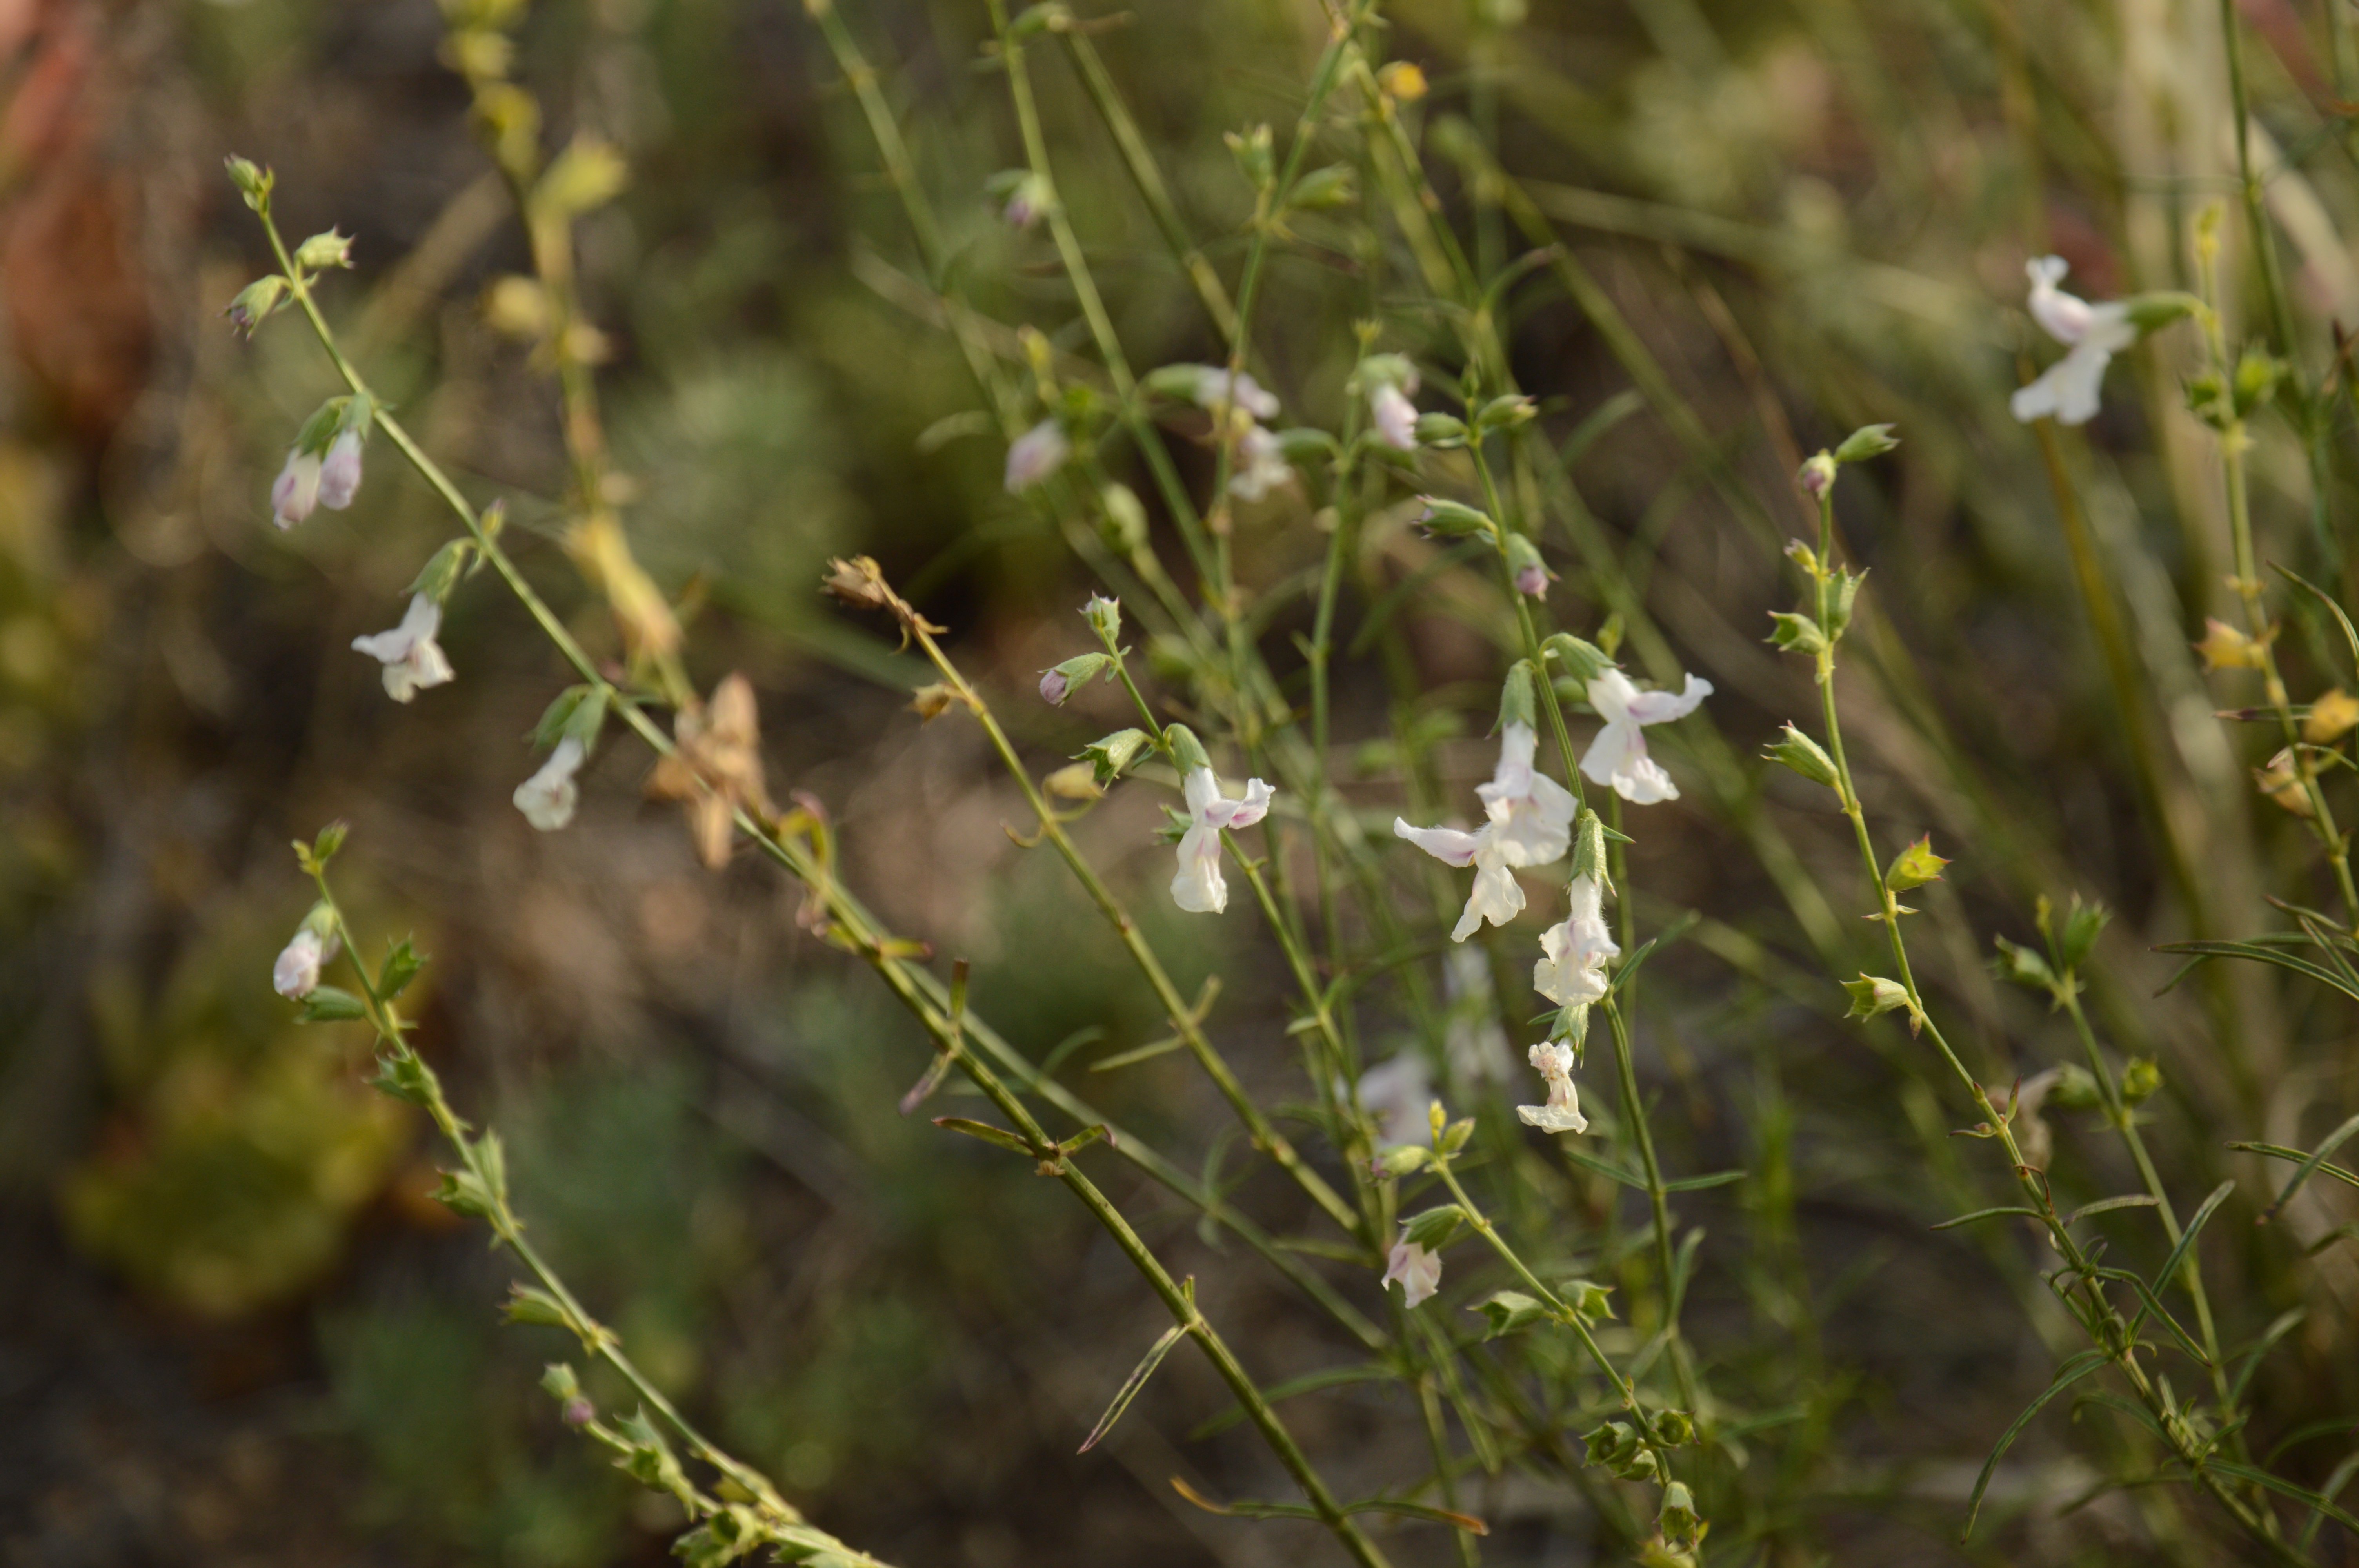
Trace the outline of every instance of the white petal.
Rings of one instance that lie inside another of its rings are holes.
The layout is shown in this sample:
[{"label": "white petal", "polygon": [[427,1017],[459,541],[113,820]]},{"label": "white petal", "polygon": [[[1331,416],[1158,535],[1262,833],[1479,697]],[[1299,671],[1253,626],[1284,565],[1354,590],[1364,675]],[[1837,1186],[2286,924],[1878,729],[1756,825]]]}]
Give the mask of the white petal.
[{"label": "white petal", "polygon": [[1517,1106],[1517,1114],[1525,1123],[1551,1133],[1585,1132],[1589,1125],[1575,1105],[1571,1107],[1541,1106]]},{"label": "white petal", "polygon": [[1674,720],[1694,710],[1714,689],[1709,681],[1689,673],[1685,676],[1683,690],[1677,694],[1660,690],[1639,693],[1627,705],[1628,716],[1642,725],[1654,725]]},{"label": "white petal", "polygon": [[1637,688],[1626,675],[1617,668],[1607,668],[1588,683],[1585,695],[1591,706],[1601,719],[1610,724],[1623,718],[1631,701],[1638,696]]},{"label": "white petal", "polygon": [[1647,748],[1639,725],[1626,717],[1617,717],[1609,721],[1593,739],[1584,753],[1580,765],[1582,773],[1595,784],[1609,784],[1627,773],[1634,764],[1646,759]]},{"label": "white petal", "polygon": [[1524,908],[1526,899],[1520,885],[1502,858],[1487,848],[1475,858],[1476,874],[1466,906],[1453,932],[1453,940],[1463,941],[1485,922],[1504,927]]},{"label": "white petal", "polygon": [[1432,1101],[1430,1071],[1424,1058],[1411,1048],[1364,1072],[1355,1087],[1358,1103],[1375,1123],[1376,1141],[1381,1148],[1406,1145],[1431,1146],[1431,1130],[1429,1108]]},{"label": "white petal", "polygon": [[1394,828],[1396,837],[1410,841],[1429,854],[1452,866],[1462,868],[1472,863],[1483,841],[1483,834],[1441,827],[1416,827],[1397,816]]},{"label": "white petal", "polygon": [[1189,773],[1183,783],[1183,794],[1188,811],[1191,818],[1199,822],[1202,821],[1207,808],[1222,797],[1216,776],[1209,767],[1199,767]]},{"label": "white petal", "polygon": [[1271,785],[1257,778],[1248,780],[1244,798],[1230,804],[1232,808],[1227,826],[1233,829],[1251,827],[1260,822],[1267,813],[1274,793]]},{"label": "white petal", "polygon": [[559,830],[571,822],[578,804],[579,794],[574,776],[584,760],[582,742],[569,737],[560,740],[543,766],[516,789],[512,800],[535,828],[543,832]]},{"label": "white petal", "polygon": [[1216,830],[1201,824],[1189,829],[1178,847],[1178,869],[1169,890],[1178,907],[1189,913],[1220,913],[1224,911],[1227,892],[1221,867],[1221,843]]}]

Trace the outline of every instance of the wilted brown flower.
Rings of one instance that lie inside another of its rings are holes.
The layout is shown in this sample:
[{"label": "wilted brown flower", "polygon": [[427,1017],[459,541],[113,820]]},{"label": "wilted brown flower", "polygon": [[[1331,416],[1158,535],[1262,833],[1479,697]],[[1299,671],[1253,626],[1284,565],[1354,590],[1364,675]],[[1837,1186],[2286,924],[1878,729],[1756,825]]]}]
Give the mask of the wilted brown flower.
[{"label": "wilted brown flower", "polygon": [[708,704],[682,709],[675,721],[676,753],[660,759],[646,787],[649,798],[682,801],[699,857],[708,868],[718,869],[727,862],[734,812],[742,806],[764,820],[773,815],[760,755],[758,711],[752,687],[742,674],[733,672],[717,685]]}]

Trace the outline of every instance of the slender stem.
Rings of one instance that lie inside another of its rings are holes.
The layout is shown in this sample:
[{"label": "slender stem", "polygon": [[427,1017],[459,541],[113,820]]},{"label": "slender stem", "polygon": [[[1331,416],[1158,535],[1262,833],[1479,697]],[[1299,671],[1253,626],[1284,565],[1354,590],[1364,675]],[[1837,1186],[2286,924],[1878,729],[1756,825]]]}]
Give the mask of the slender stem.
[{"label": "slender stem", "polygon": [[[1175,1031],[1245,1127],[1256,1147],[1268,1153],[1337,1224],[1374,1246],[1374,1233],[1364,1230],[1364,1221],[1300,1156],[1287,1138],[1276,1130],[1203,1032],[1198,1011],[1184,1000],[1135,921],[1067,834],[1060,819],[1043,798],[995,717],[929,632],[920,627],[914,630],[915,640],[943,678],[981,723],[994,749],[1039,823],[1039,831],[1056,849],[1110,925],[1153,990]],[[1133,697],[1144,706],[1144,697],[1130,685]],[[1286,937],[1282,921],[1272,924]]]},{"label": "slender stem", "polygon": [[[2192,1480],[2224,1509],[2245,1532],[2280,1562],[2305,1562],[2279,1539],[2274,1513],[2237,1494],[2204,1465],[2208,1451],[2155,1382],[2137,1355],[2140,1346],[2109,1299],[2092,1260],[2055,1211],[2048,1183],[2025,1157],[2012,1129],[2011,1114],[1999,1111],[1976,1076],[1964,1065],[1926,1008],[1899,924],[1905,913],[1875,854],[1844,748],[1833,683],[1837,637],[1826,635],[1815,654],[1815,676],[1841,807],[1849,819],[1877,908],[1870,917],[1883,925],[1897,981],[1905,992],[1911,1027],[1929,1039],[1985,1119],[1978,1133],[1999,1141],[2020,1188],[2066,1265],[2071,1289],[2058,1292],[2147,1410]],[[1832,482],[1819,492],[1819,550],[1810,568],[1818,626],[1831,627],[1836,568]]]}]

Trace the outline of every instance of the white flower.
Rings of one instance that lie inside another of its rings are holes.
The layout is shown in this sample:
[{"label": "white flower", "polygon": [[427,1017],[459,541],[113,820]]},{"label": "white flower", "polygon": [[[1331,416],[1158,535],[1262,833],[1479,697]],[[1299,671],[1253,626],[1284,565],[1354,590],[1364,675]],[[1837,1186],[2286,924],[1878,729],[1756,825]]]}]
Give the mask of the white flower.
[{"label": "white flower", "polygon": [[1549,1091],[1545,1106],[1518,1106],[1517,1114],[1524,1122],[1549,1132],[1585,1132],[1589,1125],[1579,1110],[1576,1088],[1569,1076],[1575,1059],[1571,1045],[1545,1041],[1531,1046],[1527,1056],[1531,1065],[1541,1073]]},{"label": "white flower", "polygon": [[542,767],[514,791],[513,802],[536,829],[546,832],[562,828],[572,819],[580,796],[575,777],[585,758],[582,741],[569,736],[560,740]]},{"label": "white flower", "polygon": [[291,449],[271,489],[274,524],[283,531],[307,519],[319,501],[322,467],[321,456]]},{"label": "white flower", "polygon": [[1433,1098],[1430,1068],[1424,1059],[1413,1047],[1364,1072],[1357,1084],[1357,1102],[1374,1121],[1376,1147],[1386,1148],[1411,1144],[1430,1147],[1432,1141],[1430,1110]]},{"label": "white flower", "polygon": [[1444,827],[1419,828],[1397,816],[1394,829],[1396,836],[1412,842],[1437,859],[1455,867],[1475,866],[1476,874],[1467,903],[1452,933],[1453,940],[1462,942],[1486,921],[1504,927],[1525,905],[1525,896],[1506,856],[1495,822],[1473,833]]},{"label": "white flower", "polygon": [[1235,441],[1235,468],[1229,484],[1230,492],[1245,502],[1258,502],[1272,489],[1290,482],[1294,474],[1277,437],[1260,426],[1248,422]]},{"label": "white flower", "polygon": [[1190,823],[1178,848],[1178,871],[1171,884],[1171,894],[1180,909],[1192,913],[1218,913],[1224,910],[1228,892],[1222,872],[1222,829],[1251,827],[1266,816],[1272,795],[1272,787],[1257,778],[1250,780],[1242,800],[1223,797],[1215,775],[1208,766],[1190,772],[1183,788]]},{"label": "white flower", "polygon": [[[1249,373],[1238,373],[1228,403],[1257,420],[1275,419],[1281,409],[1277,398],[1261,386]],[[1208,410],[1217,407],[1230,389],[1228,373],[1223,368],[1206,365],[1194,367],[1195,380],[1190,399]]]},{"label": "white flower", "polygon": [[1369,394],[1372,418],[1379,438],[1386,446],[1401,451],[1414,450],[1418,445],[1416,431],[1418,409],[1399,386],[1387,383],[1374,387]]},{"label": "white flower", "polygon": [[419,690],[451,681],[455,675],[437,640],[442,611],[429,595],[414,594],[400,624],[393,630],[353,640],[353,649],[375,657],[383,664],[383,682],[389,697],[407,705]]},{"label": "white flower", "polygon": [[1641,692],[1619,669],[1608,668],[1587,685],[1588,701],[1605,723],[1582,759],[1581,771],[1593,782],[1610,785],[1625,799],[1635,804],[1647,804],[1678,798],[1678,791],[1667,773],[1649,757],[1641,727],[1672,721],[1692,711],[1714,689],[1709,682],[1690,673],[1681,693],[1664,691]]},{"label": "white flower", "polygon": [[1382,1284],[1401,1283],[1404,1292],[1404,1307],[1413,1309],[1436,1293],[1441,1272],[1441,1260],[1439,1256],[1405,1238],[1397,1242],[1390,1253],[1386,1271],[1381,1281]]},{"label": "white flower", "polygon": [[1055,419],[1047,419],[1031,428],[1011,444],[1006,458],[1004,484],[1007,492],[1014,495],[1044,481],[1064,464],[1071,455],[1071,443]]},{"label": "white flower", "polygon": [[1603,890],[1593,877],[1573,878],[1569,888],[1571,909],[1565,921],[1542,934],[1543,958],[1534,965],[1533,985],[1540,994],[1561,1006],[1593,1003],[1603,998],[1608,985],[1604,966],[1621,953],[1602,916]]},{"label": "white flower", "polygon": [[339,511],[348,508],[362,481],[362,444],[360,435],[349,430],[340,433],[330,445],[321,467],[317,492],[318,504]]},{"label": "white flower", "polygon": [[2069,268],[2062,258],[2051,255],[2029,260],[2026,267],[2031,282],[2027,308],[2042,329],[2070,351],[2031,384],[2013,393],[2010,406],[2016,419],[2027,423],[2049,416],[2068,426],[2085,423],[2098,413],[2100,386],[2110,357],[2135,343],[2139,333],[2122,301],[2091,304],[2056,287]]},{"label": "white flower", "polygon": [[1445,954],[1443,973],[1446,1021],[1445,1048],[1450,1067],[1456,1083],[1469,1085],[1485,1080],[1504,1080],[1509,1068],[1509,1046],[1506,1032],[1495,1015],[1489,964],[1482,948],[1456,947]]},{"label": "white flower", "polygon": [[300,1000],[318,988],[322,965],[333,957],[339,944],[324,938],[308,923],[289,941],[275,960],[272,980],[274,989],[285,997]]},{"label": "white flower", "polygon": [[1538,737],[1530,726],[1511,721],[1503,727],[1500,755],[1491,782],[1476,786],[1498,840],[1502,857],[1510,867],[1527,867],[1548,864],[1566,855],[1576,806],[1570,792],[1533,766]]}]

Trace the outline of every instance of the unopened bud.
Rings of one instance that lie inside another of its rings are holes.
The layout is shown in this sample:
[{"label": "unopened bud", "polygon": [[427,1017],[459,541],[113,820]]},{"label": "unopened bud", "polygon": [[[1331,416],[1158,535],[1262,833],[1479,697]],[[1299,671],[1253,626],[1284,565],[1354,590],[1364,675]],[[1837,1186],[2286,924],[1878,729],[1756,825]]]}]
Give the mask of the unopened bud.
[{"label": "unopened bud", "polygon": [[1067,660],[1043,673],[1039,685],[1040,697],[1053,706],[1061,706],[1074,688],[1085,685],[1111,666],[1114,661],[1105,654],[1084,654]]},{"label": "unopened bud", "polygon": [[1538,548],[1527,535],[1516,533],[1507,535],[1505,554],[1516,591],[1527,597],[1538,599],[1545,596],[1552,575],[1546,567]]},{"label": "unopened bud", "polygon": [[1843,983],[1843,988],[1850,997],[1851,1004],[1847,1016],[1855,1019],[1873,1018],[1885,1012],[1909,1006],[1909,998],[1906,988],[1894,980],[1863,974],[1858,979]]},{"label": "unopened bud", "polygon": [[567,1425],[577,1428],[584,1427],[596,1419],[596,1409],[587,1398],[577,1396],[564,1402],[560,1417]]},{"label": "unopened bud", "polygon": [[1832,454],[1822,451],[1805,461],[1798,475],[1798,482],[1802,490],[1815,498],[1824,496],[1835,481],[1837,464]]},{"label": "unopened bud", "polygon": [[356,432],[347,430],[338,435],[331,444],[321,463],[318,489],[318,503],[334,512],[348,508],[361,483],[363,469],[362,438]]},{"label": "unopened bud", "polygon": [[1106,546],[1127,557],[1145,546],[1148,535],[1148,522],[1145,508],[1136,492],[1119,481],[1108,483],[1100,495],[1104,515],[1100,533]]},{"label": "unopened bud", "polygon": [[294,257],[297,267],[308,271],[316,271],[330,267],[349,267],[352,239],[332,230],[306,239],[296,250]]},{"label": "unopened bud", "polygon": [[1788,723],[1765,753],[1767,759],[1779,762],[1814,783],[1832,787],[1837,784],[1838,774],[1832,757],[1813,740]]},{"label": "unopened bud", "polygon": [[288,285],[284,276],[275,274],[255,281],[240,292],[223,312],[235,329],[250,336],[258,325],[277,308],[285,297]]},{"label": "unopened bud", "polygon": [[243,157],[232,156],[224,159],[227,172],[251,209],[261,211],[266,205],[275,179],[272,174]]},{"label": "unopened bud", "polygon": [[1875,424],[1864,427],[1853,432],[1834,449],[1833,458],[1838,464],[1859,463],[1894,449],[1901,443],[1892,433],[1895,427],[1890,424]]},{"label": "unopened bud", "polygon": [[1420,498],[1426,507],[1418,521],[1433,536],[1451,538],[1466,537],[1494,530],[1495,524],[1484,513],[1459,503],[1430,496]]}]

